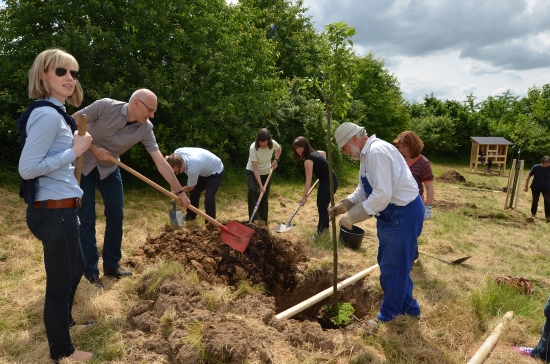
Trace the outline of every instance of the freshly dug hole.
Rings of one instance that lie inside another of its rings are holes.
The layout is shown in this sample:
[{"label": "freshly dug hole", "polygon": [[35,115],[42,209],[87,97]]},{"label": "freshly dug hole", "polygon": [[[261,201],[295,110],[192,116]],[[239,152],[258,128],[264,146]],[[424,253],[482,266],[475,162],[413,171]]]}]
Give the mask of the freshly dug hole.
[{"label": "freshly dug hole", "polygon": [[[307,267],[308,260],[300,246],[278,236],[272,235],[268,230],[245,222],[240,223],[255,229],[247,249],[243,254],[222,243],[220,236],[220,230],[211,225],[173,230],[170,226],[166,226],[164,231],[157,237],[148,237],[144,245],[129,258],[129,264],[136,266],[140,266],[161,260],[176,260],[184,264],[193,266],[201,279],[210,283],[236,286],[243,280],[250,284],[264,284],[275,301],[276,311],[281,312],[303,301],[332,286],[333,271],[320,271],[306,275],[301,274]],[[351,303],[355,309],[355,316],[360,319],[367,314],[370,307],[381,299],[372,296],[365,279],[360,281],[341,290],[338,294],[338,300]],[[315,304],[293,317],[300,320],[316,320],[319,309],[333,298],[329,297]],[[338,278],[338,283],[350,276],[341,274]]]}]

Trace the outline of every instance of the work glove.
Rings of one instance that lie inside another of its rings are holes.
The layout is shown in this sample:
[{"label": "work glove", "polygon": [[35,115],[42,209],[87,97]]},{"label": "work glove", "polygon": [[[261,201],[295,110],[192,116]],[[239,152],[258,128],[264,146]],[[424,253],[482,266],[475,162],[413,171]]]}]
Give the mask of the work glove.
[{"label": "work glove", "polygon": [[353,207],[354,207],[354,205],[350,200],[346,199],[345,199],[341,201],[336,205],[331,208],[327,209],[330,217],[334,217],[345,213]]},{"label": "work glove", "polygon": [[432,206],[430,205],[425,205],[425,211],[424,220],[428,220],[432,218]]},{"label": "work glove", "polygon": [[344,227],[349,230],[351,230],[354,224],[368,219],[372,217],[372,215],[369,215],[364,209],[361,203],[357,204],[342,216],[339,220],[339,225]]}]

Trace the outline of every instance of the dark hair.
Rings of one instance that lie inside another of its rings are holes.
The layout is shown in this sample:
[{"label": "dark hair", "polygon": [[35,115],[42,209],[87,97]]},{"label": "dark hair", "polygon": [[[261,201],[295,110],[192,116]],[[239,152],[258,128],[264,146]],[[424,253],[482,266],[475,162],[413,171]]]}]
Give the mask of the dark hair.
[{"label": "dark hair", "polygon": [[410,131],[405,131],[400,133],[397,138],[392,142],[395,144],[403,144],[408,147],[410,154],[410,158],[415,158],[420,155],[423,149],[424,145],[421,139],[414,132]]},{"label": "dark hair", "polygon": [[550,162],[550,157],[548,156],[543,156],[540,161],[540,164]]},{"label": "dark hair", "polygon": [[270,150],[273,148],[273,144],[270,132],[265,128],[263,128],[258,131],[257,136],[255,142],[255,148],[257,151],[260,147],[259,143],[261,142],[268,141],[268,145],[267,145]]},{"label": "dark hair", "polygon": [[[292,146],[293,154],[296,161],[299,161],[304,160],[311,155],[315,151],[310,145],[308,141],[305,137],[301,136],[299,136],[293,141]],[[304,152],[303,153],[301,157],[298,153],[297,153],[295,149],[296,147],[300,147],[304,148]]]}]

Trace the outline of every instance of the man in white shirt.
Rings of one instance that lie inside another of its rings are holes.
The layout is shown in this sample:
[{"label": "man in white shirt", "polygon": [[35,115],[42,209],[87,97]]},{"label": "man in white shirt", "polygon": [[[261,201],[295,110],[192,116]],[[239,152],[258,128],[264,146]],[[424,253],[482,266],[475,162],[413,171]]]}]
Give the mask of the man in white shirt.
[{"label": "man in white shirt", "polygon": [[394,146],[374,136],[368,137],[364,128],[352,123],[346,122],[337,128],[335,135],[338,146],[344,154],[360,161],[359,185],[355,191],[329,210],[331,217],[343,214],[338,223],[351,230],[353,224],[375,216],[377,220],[377,234],[379,241],[377,260],[381,271],[380,282],[384,295],[379,313],[375,319],[368,322],[375,325],[390,320],[404,313],[418,318],[421,310],[418,303],[412,296],[413,284],[410,274],[423,224],[424,216],[424,206],[420,197],[417,184],[401,154]]},{"label": "man in white shirt", "polygon": [[[200,148],[186,147],[176,149],[172,155],[166,156],[166,160],[176,174],[183,173],[187,175],[187,183],[183,190],[185,193],[189,193],[190,204],[199,209],[199,202],[202,192],[205,191],[205,210],[206,214],[215,219],[216,217],[216,203],[215,196],[219,187],[222,183],[224,172],[224,165],[219,157],[207,150]],[[187,209],[187,213],[184,219],[187,221],[196,219],[197,213]]]}]

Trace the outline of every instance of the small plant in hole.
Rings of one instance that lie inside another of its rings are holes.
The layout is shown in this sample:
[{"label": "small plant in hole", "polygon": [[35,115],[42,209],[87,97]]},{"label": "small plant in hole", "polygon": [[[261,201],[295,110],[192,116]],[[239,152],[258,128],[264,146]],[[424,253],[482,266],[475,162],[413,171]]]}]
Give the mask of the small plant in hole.
[{"label": "small plant in hole", "polygon": [[328,303],[323,306],[323,312],[325,317],[329,318],[332,323],[337,326],[344,326],[348,325],[352,321],[355,310],[351,304],[347,302],[338,302],[336,310],[333,306],[332,303]]}]

